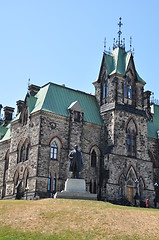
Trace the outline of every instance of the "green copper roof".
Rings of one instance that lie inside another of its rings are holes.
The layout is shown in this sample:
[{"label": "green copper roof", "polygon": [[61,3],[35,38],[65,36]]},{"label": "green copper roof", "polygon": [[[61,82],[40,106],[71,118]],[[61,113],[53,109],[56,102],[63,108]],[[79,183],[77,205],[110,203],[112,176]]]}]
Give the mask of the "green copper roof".
[{"label": "green copper roof", "polygon": [[11,136],[10,135],[10,124],[8,124],[5,128],[5,133],[3,137],[0,141],[0,142],[4,141],[9,140]]},{"label": "green copper roof", "polygon": [[[113,50],[112,54],[110,54],[104,53],[104,56],[108,72],[108,75],[112,75],[112,74],[116,73],[120,74],[124,76],[126,73],[129,62],[131,57],[132,57],[132,53],[130,52],[125,52],[125,49],[123,48],[118,47]],[[145,84],[145,82],[139,75],[135,69],[136,72],[137,80],[142,83]]]},{"label": "green copper roof", "polygon": [[27,101],[29,109],[29,112],[32,112],[33,108],[34,109],[37,99],[36,97],[29,95],[28,94]]},{"label": "green copper roof", "polygon": [[151,107],[151,111],[153,116],[153,120],[152,121],[148,121],[148,137],[150,137],[156,139],[158,138],[157,133],[157,132],[159,129],[159,107],[158,105],[154,105],[154,103]]},{"label": "green copper roof", "polygon": [[49,84],[43,86],[35,96],[36,100],[30,99],[30,103],[33,100],[35,105],[31,113],[33,113],[39,110],[42,110],[51,112],[64,116],[69,116],[69,113],[68,108],[73,102],[78,101],[84,113],[84,120],[88,122],[100,125],[102,125],[102,120],[100,116],[100,111],[95,96],[79,91],[68,88],[64,86],[59,85],[52,83],[47,83]]},{"label": "green copper roof", "polygon": [[4,135],[5,134],[7,130],[6,127],[2,126],[0,126],[0,133]]}]

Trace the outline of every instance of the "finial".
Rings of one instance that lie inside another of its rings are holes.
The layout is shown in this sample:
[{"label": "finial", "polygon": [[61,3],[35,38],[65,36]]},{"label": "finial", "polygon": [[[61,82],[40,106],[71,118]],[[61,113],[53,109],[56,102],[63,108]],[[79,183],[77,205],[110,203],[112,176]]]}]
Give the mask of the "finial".
[{"label": "finial", "polygon": [[132,51],[132,37],[130,37],[130,51]]},{"label": "finial", "polygon": [[135,52],[134,47],[132,52],[133,58],[135,54]]},{"label": "finial", "polygon": [[122,33],[121,30],[121,26],[123,25],[121,21],[122,19],[120,16],[118,26],[119,26],[118,37],[118,47],[120,47],[120,38]]},{"label": "finial", "polygon": [[28,80],[28,88],[27,93],[30,94],[30,89],[29,91],[30,83],[30,77]]},{"label": "finial", "polygon": [[113,51],[116,47],[116,41],[114,37],[113,40]]},{"label": "finial", "polygon": [[104,39],[104,52],[106,52],[106,36]]}]

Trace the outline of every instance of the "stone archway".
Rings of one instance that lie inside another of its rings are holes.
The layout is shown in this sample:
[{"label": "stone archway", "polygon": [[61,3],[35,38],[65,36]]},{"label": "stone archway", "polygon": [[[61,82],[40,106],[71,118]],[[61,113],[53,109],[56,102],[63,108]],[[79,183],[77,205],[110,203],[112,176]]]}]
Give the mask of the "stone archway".
[{"label": "stone archway", "polygon": [[135,194],[136,187],[135,186],[135,182],[137,178],[137,175],[135,170],[133,166],[131,165],[127,173],[126,177],[127,181],[126,188],[126,196],[129,202],[133,203]]}]

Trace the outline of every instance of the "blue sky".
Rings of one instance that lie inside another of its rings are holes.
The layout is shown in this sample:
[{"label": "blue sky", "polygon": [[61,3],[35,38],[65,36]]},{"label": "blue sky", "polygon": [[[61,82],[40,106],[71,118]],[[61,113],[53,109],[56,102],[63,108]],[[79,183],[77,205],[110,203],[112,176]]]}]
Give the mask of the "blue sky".
[{"label": "blue sky", "polygon": [[153,0],[149,1],[139,0],[128,1],[120,0],[109,1],[105,0],[63,0],[59,1],[51,0],[0,0],[0,93],[0,103],[4,106],[9,106],[16,107],[16,100],[24,100],[27,89],[28,79],[30,78],[31,84],[42,86],[48,82],[53,82],[59,84],[64,84],[69,87],[94,94],[94,88],[92,83],[98,76],[103,53],[104,40],[105,36],[107,40],[107,49],[112,48],[113,42],[113,37],[117,38],[119,16],[122,17],[123,26],[122,29],[122,35],[126,40],[126,50],[129,50],[129,40],[132,35],[132,44],[135,50],[135,55],[134,57],[136,68],[140,76],[147,82],[145,90],[149,89],[155,93],[155,98],[159,99],[159,85],[158,64],[159,48],[158,44],[159,34],[159,0]]}]

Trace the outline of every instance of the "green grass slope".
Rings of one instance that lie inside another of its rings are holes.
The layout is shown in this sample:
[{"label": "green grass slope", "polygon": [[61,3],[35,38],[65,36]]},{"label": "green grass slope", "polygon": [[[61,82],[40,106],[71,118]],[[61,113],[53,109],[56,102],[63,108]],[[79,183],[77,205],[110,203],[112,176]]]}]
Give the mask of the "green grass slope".
[{"label": "green grass slope", "polygon": [[18,200],[13,201],[1,200],[0,203],[0,239],[9,240],[37,240],[35,239],[42,240],[63,240],[84,239],[93,240],[98,239],[121,240],[142,240],[140,239],[149,240],[147,239],[155,240],[159,239],[159,209],[147,209],[119,206],[113,205],[109,203],[97,201],[72,200],[58,199],[46,199],[44,200],[32,201]]}]

